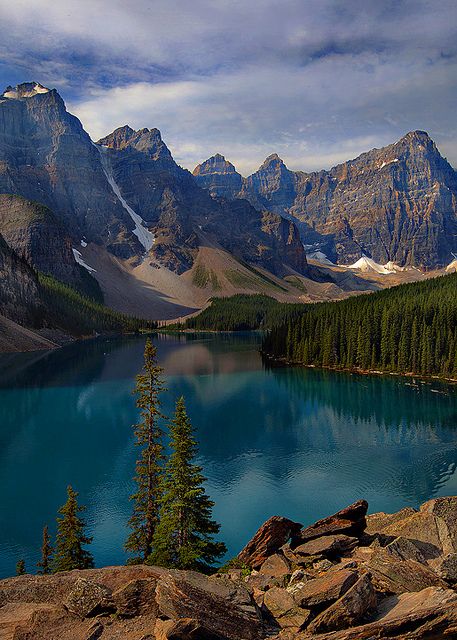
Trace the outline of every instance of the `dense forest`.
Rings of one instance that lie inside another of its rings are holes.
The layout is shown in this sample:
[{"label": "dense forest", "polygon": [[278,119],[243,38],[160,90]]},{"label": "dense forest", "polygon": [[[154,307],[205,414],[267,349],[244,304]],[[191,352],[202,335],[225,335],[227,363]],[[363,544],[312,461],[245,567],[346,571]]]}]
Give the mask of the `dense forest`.
[{"label": "dense forest", "polygon": [[262,350],[267,357],[305,365],[391,372],[452,376],[457,375],[457,273],[420,282],[403,285],[368,295],[362,295],[337,302],[321,303],[309,307],[300,318],[287,320],[275,328],[264,338]]},{"label": "dense forest", "polygon": [[198,315],[187,320],[183,326],[187,329],[225,331],[233,331],[263,329],[270,328],[278,324],[299,318],[306,308],[304,304],[280,303],[275,299],[265,295],[257,294],[240,294],[229,297],[212,298],[210,306],[205,309]]},{"label": "dense forest", "polygon": [[128,316],[110,309],[95,299],[85,296],[69,286],[58,281],[50,276],[38,273],[38,278],[41,291],[41,299],[44,309],[44,323],[53,328],[58,328],[73,335],[88,335],[105,331],[126,332],[136,331],[140,329],[151,329],[156,327],[156,323],[142,319]]}]

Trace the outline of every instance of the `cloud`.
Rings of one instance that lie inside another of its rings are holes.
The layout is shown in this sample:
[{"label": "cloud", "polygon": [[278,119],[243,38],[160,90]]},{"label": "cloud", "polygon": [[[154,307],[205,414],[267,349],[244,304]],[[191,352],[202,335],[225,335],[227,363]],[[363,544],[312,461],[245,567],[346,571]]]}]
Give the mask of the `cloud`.
[{"label": "cloud", "polygon": [[427,129],[453,161],[457,164],[457,133],[453,109],[457,96],[457,6],[453,0],[443,0],[438,4],[422,0],[348,0],[343,3],[333,0],[249,0],[193,0],[146,0],[110,0],[63,0],[56,4],[46,0],[17,0],[1,8],[2,34],[0,76],[8,84],[32,78],[57,88],[95,139],[126,122],[135,127],[158,126],[178,161],[189,168],[219,150],[231,159],[244,174],[254,170],[267,154],[278,151],[292,168],[319,169],[351,157],[374,145],[380,146],[415,128]]}]

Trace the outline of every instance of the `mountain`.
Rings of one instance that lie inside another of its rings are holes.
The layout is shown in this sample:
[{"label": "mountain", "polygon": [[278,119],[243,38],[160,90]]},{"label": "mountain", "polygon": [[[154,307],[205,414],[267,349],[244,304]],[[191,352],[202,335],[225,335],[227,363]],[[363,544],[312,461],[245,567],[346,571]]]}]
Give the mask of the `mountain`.
[{"label": "mountain", "polygon": [[[425,131],[412,131],[397,142],[381,149],[375,149],[329,170],[310,173],[290,171],[276,154],[269,156],[256,173],[242,180],[242,186],[238,193],[232,193],[232,197],[247,198],[257,209],[268,209],[296,222],[299,226],[303,242],[314,250],[322,250],[331,261],[341,264],[351,264],[366,255],[382,265],[391,261],[399,265],[411,265],[427,269],[446,266],[451,260],[451,252],[457,250],[457,173],[440,154],[435,144]],[[210,175],[206,175],[205,180],[211,185]]]},{"label": "mountain", "polygon": [[[232,201],[221,197],[213,198],[198,182],[192,174],[176,164],[157,129],[142,129],[136,132],[127,125],[116,130],[96,143],[106,159],[105,169],[112,177],[128,204],[153,233],[154,239],[150,252],[158,263],[179,274],[189,270],[195,261],[202,246],[217,245],[233,254],[236,258],[266,269],[277,275],[283,275],[293,270],[303,274],[307,272],[306,258],[295,226],[276,214],[260,212],[245,200]],[[225,163],[222,157],[215,156],[211,165],[214,171],[226,171],[225,176],[236,176]]]},{"label": "mountain", "polygon": [[32,268],[45,274],[51,275],[62,282],[66,283],[87,294],[91,294],[96,287],[96,281],[76,262],[72,247],[70,237],[51,211],[45,206],[18,196],[7,194],[0,194],[0,233],[10,248]]},{"label": "mountain", "polygon": [[93,242],[107,247],[111,253],[127,259],[141,250],[133,233],[134,223],[114,193],[106,178],[99,153],[77,118],[67,112],[64,102],[55,89],[49,90],[37,83],[23,83],[14,88],[9,87],[0,97],[0,192],[18,195],[47,206],[64,225],[68,233],[77,244],[84,237],[87,242]]},{"label": "mountain", "polygon": [[237,196],[241,190],[242,186],[242,176],[236,170],[233,164],[228,161],[220,154],[216,154],[201,164],[197,165],[193,172],[193,175],[198,185],[205,189],[209,190],[212,197],[218,197],[233,198]]}]

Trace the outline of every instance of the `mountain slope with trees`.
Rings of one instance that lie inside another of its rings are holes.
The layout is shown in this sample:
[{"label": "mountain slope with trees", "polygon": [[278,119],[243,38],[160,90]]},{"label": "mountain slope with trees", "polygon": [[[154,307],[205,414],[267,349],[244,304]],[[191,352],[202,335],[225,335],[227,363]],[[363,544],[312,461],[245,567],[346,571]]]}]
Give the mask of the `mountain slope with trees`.
[{"label": "mountain slope with trees", "polygon": [[300,319],[291,321],[274,328],[264,339],[262,349],[265,355],[274,360],[284,360],[291,363],[346,369],[373,370],[424,375],[457,376],[457,273],[425,281],[403,285],[372,294],[354,297],[340,302],[320,303],[309,307]]}]

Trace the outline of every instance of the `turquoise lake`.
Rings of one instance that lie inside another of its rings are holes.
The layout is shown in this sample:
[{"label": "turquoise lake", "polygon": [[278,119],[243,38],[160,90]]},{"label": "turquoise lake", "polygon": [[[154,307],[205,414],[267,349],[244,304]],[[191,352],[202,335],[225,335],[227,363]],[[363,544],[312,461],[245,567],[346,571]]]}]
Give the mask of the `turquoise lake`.
[{"label": "turquoise lake", "polygon": [[[213,515],[222,525],[220,538],[226,542],[230,556],[236,554],[261,523],[272,515],[284,515],[306,524],[331,513],[362,497],[368,500],[370,511],[395,511],[406,505],[416,506],[435,495],[457,494],[457,388],[446,384],[387,376],[362,376],[298,368],[265,369],[258,352],[260,336],[254,334],[154,337],[169,388],[163,397],[164,412],[170,416],[176,398],[183,394],[200,443],[200,462],[208,479],[207,490],[216,504]],[[0,578],[13,574],[17,560],[24,557],[28,571],[34,572],[40,549],[42,527],[47,522],[54,534],[56,512],[65,500],[68,483],[80,493],[80,502],[87,506],[86,518],[97,566],[125,563],[123,544],[126,537],[135,460],[132,425],[138,417],[133,390],[135,374],[141,370],[145,336],[116,339],[100,339],[73,344],[58,351],[0,355]]]}]

